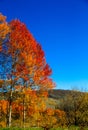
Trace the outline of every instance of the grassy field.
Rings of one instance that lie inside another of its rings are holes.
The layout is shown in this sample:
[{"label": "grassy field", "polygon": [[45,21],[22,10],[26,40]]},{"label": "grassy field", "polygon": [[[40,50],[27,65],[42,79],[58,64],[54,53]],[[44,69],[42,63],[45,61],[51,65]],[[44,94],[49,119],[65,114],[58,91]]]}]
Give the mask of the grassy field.
[{"label": "grassy field", "polygon": [[[44,130],[41,128],[0,128],[0,130]],[[51,129],[49,130],[88,130],[88,128],[83,128],[75,127],[71,127],[69,128],[59,128],[53,129],[55,128]]]}]

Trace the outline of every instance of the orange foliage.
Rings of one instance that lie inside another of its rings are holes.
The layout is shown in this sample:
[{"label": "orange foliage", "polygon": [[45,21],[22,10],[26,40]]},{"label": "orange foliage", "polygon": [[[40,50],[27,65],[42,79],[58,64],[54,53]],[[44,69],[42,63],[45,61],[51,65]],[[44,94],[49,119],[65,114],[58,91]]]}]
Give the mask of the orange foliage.
[{"label": "orange foliage", "polygon": [[[11,117],[11,111],[16,114],[19,113],[20,117],[22,115],[24,116],[23,118],[25,119],[25,113],[31,116],[31,117],[35,116],[37,121],[37,116],[35,115],[39,115],[39,121],[41,118],[43,122],[44,123],[40,122],[44,125],[47,125],[46,119],[48,119],[49,123],[48,124],[52,123],[51,122],[50,120],[52,116],[52,122],[54,123],[56,122],[56,118],[54,117],[55,113],[55,112],[53,109],[49,108],[47,108],[45,100],[48,95],[48,94],[47,90],[55,87],[55,83],[53,83],[52,79],[49,78],[49,77],[52,73],[52,71],[50,67],[46,62],[44,52],[42,49],[41,45],[36,41],[30,32],[27,28],[25,24],[20,22],[19,20],[13,20],[13,21],[9,23],[9,27],[5,20],[7,19],[2,15],[0,13],[0,42],[7,36],[8,32],[9,34],[9,39],[6,45],[8,47],[6,54],[12,58],[11,61],[11,75],[9,83],[11,88],[9,93],[9,109],[10,107],[9,112]],[[4,113],[6,113],[6,110],[8,105],[8,101],[2,100],[1,99],[0,104]],[[19,94],[20,96],[12,102],[13,91],[14,89],[17,91],[19,91]],[[0,43],[0,50],[2,51],[2,44]],[[59,115],[61,114],[57,111],[56,114]],[[36,89],[38,90],[40,91],[36,91]],[[40,114],[41,115],[43,116],[40,117]],[[1,83],[2,85],[2,80]],[[45,112],[45,116],[44,114]],[[44,118],[44,122],[43,120]]]},{"label": "orange foliage", "polygon": [[65,116],[65,112],[58,109],[55,109],[55,113],[58,117],[62,117]]},{"label": "orange foliage", "polygon": [[[13,75],[17,76],[15,77],[23,78],[25,82],[29,81],[28,82],[30,86],[37,86],[45,89],[50,88],[50,89],[55,87],[55,85],[52,80],[47,77],[51,75],[52,71],[49,66],[46,62],[45,58],[44,53],[40,44],[36,42],[34,38],[26,27],[25,24],[22,23],[18,20],[13,20],[10,24],[11,31],[10,36],[9,49],[9,53],[11,54],[13,59],[15,59],[17,56],[17,62],[13,65],[15,69],[15,72],[13,72]],[[47,82],[47,86],[46,84]]]},{"label": "orange foliage", "polygon": [[46,110],[46,114],[49,116],[53,116],[54,114],[54,110],[51,108],[47,108]]},{"label": "orange foliage", "polygon": [[0,52],[2,50],[2,46],[1,46],[3,41],[6,37],[7,35],[10,31],[9,27],[6,21],[6,17],[4,16],[0,13]]},{"label": "orange foliage", "polygon": [[2,111],[6,114],[7,112],[8,105],[8,101],[4,100],[0,100],[0,107]]}]

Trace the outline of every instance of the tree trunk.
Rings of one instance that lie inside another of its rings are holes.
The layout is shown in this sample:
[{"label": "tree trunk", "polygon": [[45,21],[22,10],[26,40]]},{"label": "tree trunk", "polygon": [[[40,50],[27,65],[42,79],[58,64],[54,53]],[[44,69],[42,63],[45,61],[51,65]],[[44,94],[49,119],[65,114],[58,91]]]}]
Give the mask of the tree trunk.
[{"label": "tree trunk", "polygon": [[10,93],[9,106],[9,117],[8,126],[11,127],[12,115],[12,89]]},{"label": "tree trunk", "polygon": [[25,128],[25,114],[26,116],[25,109],[25,101],[23,97],[23,128]]}]

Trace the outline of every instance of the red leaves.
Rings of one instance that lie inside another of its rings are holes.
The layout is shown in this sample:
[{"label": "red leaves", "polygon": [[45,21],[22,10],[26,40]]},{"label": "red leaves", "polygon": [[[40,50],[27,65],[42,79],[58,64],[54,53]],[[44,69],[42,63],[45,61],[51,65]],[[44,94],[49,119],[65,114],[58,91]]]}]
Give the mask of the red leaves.
[{"label": "red leaves", "polygon": [[18,113],[22,114],[23,107],[21,103],[15,102],[13,102],[12,105],[12,109],[13,113]]},{"label": "red leaves", "polygon": [[52,74],[52,70],[50,68],[48,64],[46,64],[43,70],[44,72],[45,77],[47,74],[48,76]]},{"label": "red leaves", "polygon": [[[5,53],[6,54],[11,56],[12,60],[11,62],[12,66],[11,70],[12,76],[17,83],[16,79],[17,80],[20,80],[17,78],[21,78],[25,80],[25,82],[29,81],[29,84],[31,84],[31,80],[34,84],[32,84],[40,87],[41,85],[41,88],[45,86],[45,88],[53,88],[55,85],[54,86],[53,82],[49,77],[52,73],[52,71],[48,64],[47,64],[45,59],[44,52],[42,49],[41,45],[36,41],[30,32],[27,28],[25,24],[20,22],[19,20],[14,20],[9,23],[9,27],[5,20],[5,17],[1,15],[0,14],[0,18],[1,22],[5,24],[6,25],[0,26],[0,27],[3,31],[4,28],[4,38],[9,32],[9,38],[7,44],[6,44],[8,48]],[[2,51],[2,45],[0,45],[0,51]],[[1,34],[0,36],[1,38]],[[47,82],[47,86],[46,84]]]},{"label": "red leaves", "polygon": [[[41,89],[44,85],[47,88],[52,88],[56,85],[54,85],[52,80],[48,78],[52,73],[52,71],[49,66],[46,62],[44,54],[44,50],[43,52],[41,45],[35,41],[35,40],[31,34],[26,27],[25,24],[22,23],[18,20],[13,20],[10,24],[11,29],[10,38],[10,43],[9,41],[10,47],[9,52],[10,52],[14,60],[15,57],[17,57],[17,64],[15,66],[16,70],[15,71],[18,75],[22,75],[20,77],[26,80],[26,81],[30,80],[30,77],[31,77],[32,81],[38,86],[41,86]],[[26,76],[29,75],[30,75],[30,76]],[[49,85],[46,85],[47,84]]]},{"label": "red leaves", "polygon": [[22,51],[28,51],[29,49],[29,51],[35,47],[35,41],[31,34],[27,29],[25,25],[25,24],[22,23],[18,20],[14,20],[10,23],[11,31],[12,29],[10,36],[11,44],[14,44],[16,48],[20,49],[18,50],[23,49],[25,49]]},{"label": "red leaves", "polygon": [[[20,22],[19,20],[13,20],[13,21],[9,23],[9,28],[8,25],[5,21],[5,17],[2,17],[2,15],[0,15],[0,19],[1,23],[3,22],[2,26],[0,23],[0,38],[3,42],[4,37],[5,39],[8,33],[9,33],[8,39],[8,43],[6,40],[6,50],[2,52],[6,55],[11,63],[8,63],[11,67],[9,71],[10,75],[6,75],[8,78],[9,83],[8,85],[6,84],[10,91],[9,92],[10,100],[7,102],[4,101],[0,102],[2,104],[3,110],[4,111],[6,111],[6,108],[9,102],[9,107],[12,107],[13,114],[15,114],[20,113],[17,115],[22,115],[23,117],[25,113],[30,115],[33,116],[33,113],[37,121],[37,115],[39,115],[39,117],[45,113],[46,113],[45,118],[46,120],[48,116],[53,116],[54,114],[54,110],[49,108],[47,108],[45,100],[47,98],[48,94],[47,90],[55,87],[55,85],[52,80],[48,77],[52,74],[52,71],[50,67],[46,62],[45,56],[41,46],[34,38],[30,32],[27,28],[25,24]],[[18,94],[16,98],[14,100],[13,96],[14,98],[13,94]],[[2,45],[0,42],[0,51],[2,51]],[[9,116],[11,116],[11,109],[9,112]],[[1,82],[0,85],[2,86],[3,81],[0,81]],[[39,90],[39,92],[36,92],[36,89]],[[14,102],[12,100],[13,98]],[[34,89],[35,89],[35,90],[31,90]],[[2,32],[1,30],[2,28]],[[4,107],[3,105],[4,103]]]}]

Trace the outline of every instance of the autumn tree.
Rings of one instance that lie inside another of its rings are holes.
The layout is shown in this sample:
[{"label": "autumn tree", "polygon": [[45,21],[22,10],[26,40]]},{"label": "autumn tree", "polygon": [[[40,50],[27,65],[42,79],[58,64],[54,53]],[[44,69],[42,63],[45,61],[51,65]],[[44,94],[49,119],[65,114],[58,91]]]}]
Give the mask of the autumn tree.
[{"label": "autumn tree", "polygon": [[[0,32],[4,32],[0,35],[1,42],[0,46],[1,50],[0,53],[2,57],[0,62],[2,66],[3,70],[2,68],[4,74],[2,78],[4,80],[4,84],[2,85],[6,92],[9,92],[9,98],[8,96],[9,106],[9,124],[7,125],[11,126],[12,108],[13,96],[13,92],[17,90],[17,88],[19,88],[19,92],[23,91],[25,89],[29,88],[33,90],[40,90],[45,92],[46,90],[51,89],[55,87],[55,85],[52,80],[48,77],[52,74],[52,71],[49,66],[46,62],[44,52],[42,49],[41,45],[38,43],[37,42],[29,31],[24,23],[22,23],[18,20],[15,20],[11,21],[8,25],[5,21],[5,17],[1,15],[1,22],[0,22],[3,26],[2,25],[2,29],[5,30]],[[9,85],[8,86],[7,81],[9,81]],[[23,100],[24,102],[24,107],[25,105],[25,100]],[[10,31],[8,31],[8,28],[10,28]],[[3,25],[2,23],[4,22],[5,25]],[[25,95],[23,94],[24,95],[24,99],[25,99]],[[3,64],[4,62],[5,60],[5,64]]]},{"label": "autumn tree", "polygon": [[58,109],[48,108],[44,109],[40,109],[39,113],[37,113],[37,117],[35,122],[37,127],[40,127],[44,129],[45,130],[50,130],[52,128],[64,127],[65,125],[65,119],[66,121],[65,117],[66,118],[65,112]]},{"label": "autumn tree", "polygon": [[[13,70],[14,80],[15,78],[17,82],[19,79],[20,78],[23,82],[20,83],[24,83],[26,87],[30,87],[34,89],[47,88],[53,88],[55,85],[49,77],[51,75],[52,71],[49,66],[46,62],[44,54],[44,51],[42,49],[40,44],[35,41],[35,40],[24,24],[17,20],[13,20],[10,24],[11,30],[12,30],[10,36],[10,40],[9,45],[10,43],[9,52],[11,55],[13,60],[16,60],[12,62],[13,66]],[[46,84],[47,81],[47,86]]]}]

